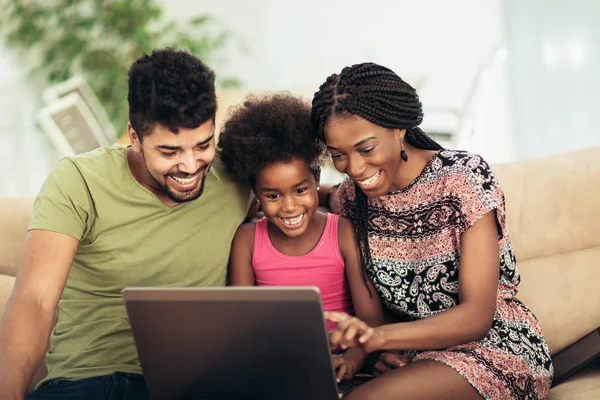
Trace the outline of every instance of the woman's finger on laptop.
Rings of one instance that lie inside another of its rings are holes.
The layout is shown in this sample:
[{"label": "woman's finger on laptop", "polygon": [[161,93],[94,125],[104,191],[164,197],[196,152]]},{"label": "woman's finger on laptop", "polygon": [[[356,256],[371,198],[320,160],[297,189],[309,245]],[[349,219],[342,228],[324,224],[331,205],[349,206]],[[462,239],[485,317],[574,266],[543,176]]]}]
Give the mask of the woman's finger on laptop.
[{"label": "woman's finger on laptop", "polygon": [[350,347],[357,347],[361,345],[359,338],[364,335],[367,335],[367,340],[369,337],[369,331],[371,328],[358,318],[349,316],[348,318],[341,321],[337,325],[330,333],[330,341],[332,345],[339,346],[344,350]]},{"label": "woman's finger on laptop", "polygon": [[339,323],[343,321],[345,321],[351,318],[352,318],[349,314],[341,312],[328,311],[324,311],[324,319],[335,323]]},{"label": "woman's finger on laptop", "polygon": [[365,344],[373,337],[375,330],[365,324],[365,328],[358,332],[360,336],[359,337],[359,343],[364,344]]},{"label": "woman's finger on laptop", "polygon": [[329,339],[330,343],[333,348],[339,347],[343,347],[342,344],[344,330],[340,328],[339,324],[338,326],[329,331]]},{"label": "woman's finger on laptop", "polygon": [[356,337],[359,330],[358,323],[352,323],[354,324],[350,324],[347,326],[343,336],[343,341],[346,342],[350,343],[354,343]]},{"label": "woman's finger on laptop", "polygon": [[349,328],[356,332],[352,327],[355,319],[354,317],[350,317],[347,319],[345,319],[337,323],[336,327],[330,331],[330,340],[331,344],[335,346],[339,346],[344,350],[352,345],[352,337],[346,339],[346,334]]}]

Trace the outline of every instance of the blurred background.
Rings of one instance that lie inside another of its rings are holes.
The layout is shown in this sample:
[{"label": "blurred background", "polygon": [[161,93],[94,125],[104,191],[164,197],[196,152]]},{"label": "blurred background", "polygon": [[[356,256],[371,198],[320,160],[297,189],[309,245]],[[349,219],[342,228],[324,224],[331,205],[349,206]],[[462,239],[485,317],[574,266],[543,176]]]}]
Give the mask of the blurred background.
[{"label": "blurred background", "polygon": [[0,0],[0,196],[34,196],[54,164],[63,156],[82,152],[120,139],[127,129],[127,68],[142,53],[164,46],[190,50],[217,71],[219,93],[288,90],[310,98],[327,76],[353,63],[372,61],[389,67],[418,89],[426,113],[422,128],[446,146],[477,152],[493,163],[554,154],[600,144],[600,76],[593,71],[600,71],[600,0],[369,0],[219,0],[116,0]]}]

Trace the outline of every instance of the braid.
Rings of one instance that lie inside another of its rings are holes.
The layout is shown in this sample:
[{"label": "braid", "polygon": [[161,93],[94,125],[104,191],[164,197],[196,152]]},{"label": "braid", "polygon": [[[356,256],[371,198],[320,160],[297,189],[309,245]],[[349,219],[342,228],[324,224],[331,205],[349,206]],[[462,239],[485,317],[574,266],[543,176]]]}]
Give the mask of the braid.
[{"label": "braid", "polygon": [[[321,140],[325,141],[324,128],[328,120],[334,116],[357,115],[376,125],[389,129],[406,129],[405,139],[411,145],[419,149],[432,150],[441,150],[442,146],[419,128],[423,118],[422,105],[416,90],[390,69],[373,63],[362,63],[344,68],[340,74],[333,74],[320,86],[319,91],[315,93],[312,104],[311,118]],[[371,255],[368,242],[369,212],[368,196],[355,184],[356,196],[354,214],[354,221],[363,269],[363,278],[366,282],[365,270],[371,265]]]},{"label": "braid", "polygon": [[313,98],[311,114],[311,119],[314,127],[318,129],[318,133],[323,142],[324,140],[323,132],[325,124],[335,105],[336,99],[335,89],[339,80],[339,75],[334,74],[327,78],[326,82],[321,85],[318,91]]},{"label": "braid", "polygon": [[361,267],[362,276],[370,296],[372,298],[372,294],[367,282],[366,271],[370,265],[371,261],[371,257],[370,248],[368,242],[368,234],[369,222],[368,218],[369,214],[368,209],[368,199],[366,194],[355,184],[355,191],[356,195],[355,204],[354,221],[357,237],[357,242],[359,247],[362,269]]},{"label": "braid", "polygon": [[405,138],[409,144],[416,148],[432,150],[441,150],[444,148],[418,127],[413,127],[415,128],[408,129],[405,135]]}]

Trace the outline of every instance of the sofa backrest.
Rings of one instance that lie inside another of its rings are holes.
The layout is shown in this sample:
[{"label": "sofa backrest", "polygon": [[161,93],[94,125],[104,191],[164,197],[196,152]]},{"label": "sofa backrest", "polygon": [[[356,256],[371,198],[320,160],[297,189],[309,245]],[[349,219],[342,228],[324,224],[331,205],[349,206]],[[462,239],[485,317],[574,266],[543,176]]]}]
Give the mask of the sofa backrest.
[{"label": "sofa backrest", "polygon": [[0,316],[3,314],[6,301],[11,294],[17,267],[24,243],[27,228],[32,210],[33,198],[0,198]]},{"label": "sofa backrest", "polygon": [[12,276],[16,276],[16,269],[24,243],[25,236],[32,210],[33,202],[33,198],[0,198],[0,274]]},{"label": "sofa backrest", "polygon": [[506,195],[508,225],[522,278],[518,296],[537,316],[547,337],[552,354],[556,353],[600,326],[600,217],[596,212],[600,204],[600,146],[548,157],[492,166]]}]

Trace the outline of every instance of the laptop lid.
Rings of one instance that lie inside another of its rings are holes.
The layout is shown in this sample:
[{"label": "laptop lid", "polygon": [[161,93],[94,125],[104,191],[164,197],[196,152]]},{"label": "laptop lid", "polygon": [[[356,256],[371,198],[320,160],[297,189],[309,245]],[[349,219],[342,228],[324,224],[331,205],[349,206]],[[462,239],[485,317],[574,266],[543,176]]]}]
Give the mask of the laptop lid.
[{"label": "laptop lid", "polygon": [[123,294],[141,364],[149,392],[153,399],[207,399],[213,400],[240,399],[333,400],[339,398],[332,365],[319,292],[317,288],[285,287],[227,287],[223,288],[125,288]]}]

